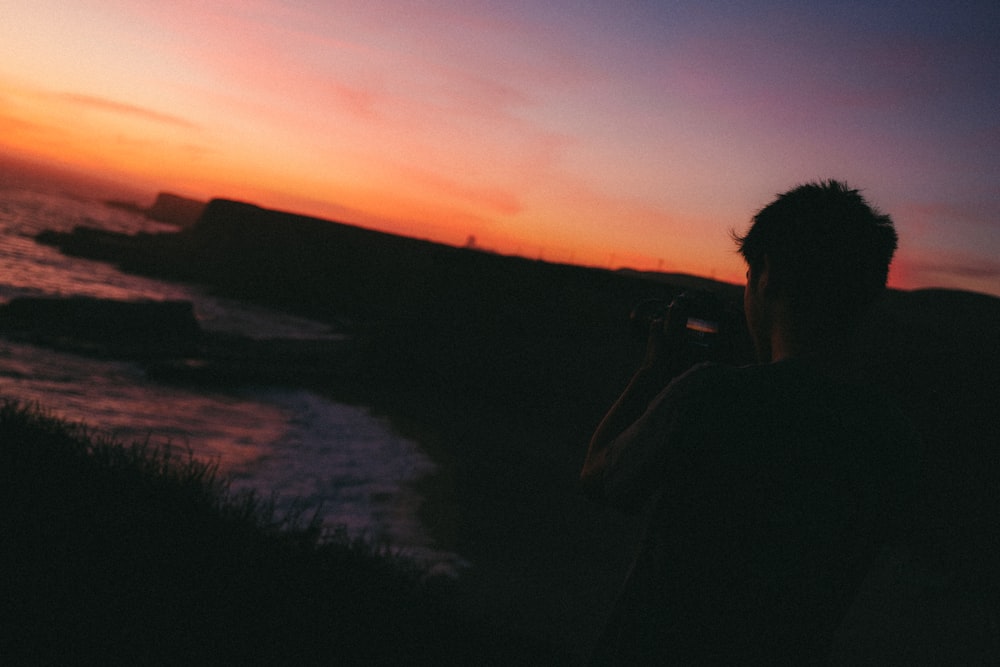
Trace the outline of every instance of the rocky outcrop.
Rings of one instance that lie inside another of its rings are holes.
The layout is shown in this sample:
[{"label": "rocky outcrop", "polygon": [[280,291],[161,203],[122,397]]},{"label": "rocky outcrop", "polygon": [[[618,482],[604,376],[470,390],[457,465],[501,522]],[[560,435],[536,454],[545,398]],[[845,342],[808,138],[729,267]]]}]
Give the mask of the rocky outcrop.
[{"label": "rocky outcrop", "polygon": [[205,337],[202,354],[196,357],[155,360],[145,366],[148,378],[167,383],[199,386],[270,385],[325,389],[357,383],[362,371],[359,367],[354,341],[347,336],[321,339],[254,339],[233,335],[208,333]]},{"label": "rocky outcrop", "polygon": [[175,225],[179,227],[190,227],[198,221],[206,205],[204,202],[187,198],[169,193],[160,193],[145,215],[150,219]]},{"label": "rocky outcrop", "polygon": [[185,301],[124,301],[84,297],[60,298],[41,298],[26,297],[14,299],[0,308],[0,333],[10,337],[67,350],[111,357],[134,358],[174,357],[197,354],[202,341],[202,332],[195,318],[192,303]]},{"label": "rocky outcrop", "polygon": [[138,360],[144,364],[148,377],[167,382],[198,385],[272,384],[276,385],[323,387],[355,378],[359,372],[354,341],[346,335],[311,339],[256,339],[244,336],[203,331],[198,323],[191,303],[186,301],[126,301],[81,297],[65,298],[18,298],[0,307],[0,336],[75,353],[106,358]]},{"label": "rocky outcrop", "polygon": [[[357,378],[361,401],[450,431],[441,439],[464,487],[463,502],[475,508],[503,508],[503,528],[492,532],[473,529],[463,534],[464,544],[480,562],[502,552],[512,530],[530,535],[522,526],[541,525],[539,510],[566,500],[590,433],[630,377],[643,352],[630,337],[629,312],[641,299],[671,297],[680,286],[655,277],[552,264],[450,247],[218,199],[210,203],[198,225],[175,233],[132,237],[84,231],[45,237],[64,251],[112,261],[133,272],[196,281],[224,294],[270,304],[319,320],[343,315],[358,324]],[[982,598],[1000,599],[1000,570],[997,566],[1000,462],[997,427],[1000,350],[1000,298],[938,289],[914,292],[891,291],[869,323],[857,372],[895,398],[922,432],[921,471],[913,541],[925,561],[941,563],[941,578],[960,583],[943,593],[967,603],[966,588]],[[266,345],[228,359],[220,353],[211,364],[171,360],[153,365],[154,375],[168,380],[204,382],[260,377],[302,380],[290,364],[246,363],[246,359],[289,359],[290,350],[277,355]],[[701,286],[740,306],[739,286],[706,283]],[[554,545],[541,539],[529,553],[547,553]],[[302,368],[320,366],[301,348]],[[558,522],[579,514],[560,510]],[[553,569],[546,574],[547,587],[559,574]],[[545,559],[565,571],[561,557]],[[751,361],[747,350],[733,361]],[[574,583],[560,590],[580,590]],[[462,516],[479,516],[474,508]]]},{"label": "rocky outcrop", "polygon": [[193,226],[200,218],[206,206],[205,202],[184,197],[170,193],[159,193],[152,206],[146,207],[134,201],[112,199],[103,201],[107,207],[128,211],[151,219],[184,228]]}]

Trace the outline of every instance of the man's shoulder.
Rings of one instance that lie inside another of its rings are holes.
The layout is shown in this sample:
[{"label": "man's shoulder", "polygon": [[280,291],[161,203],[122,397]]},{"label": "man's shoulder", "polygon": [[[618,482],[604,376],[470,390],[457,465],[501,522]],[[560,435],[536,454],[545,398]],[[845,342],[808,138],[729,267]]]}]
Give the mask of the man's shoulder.
[{"label": "man's shoulder", "polygon": [[678,398],[697,397],[707,394],[716,396],[735,391],[745,391],[747,387],[767,381],[768,371],[764,365],[735,366],[712,362],[702,362],[694,366],[676,378],[668,387],[670,393]]},{"label": "man's shoulder", "polygon": [[808,362],[800,360],[788,360],[771,363],[742,366],[732,366],[710,362],[697,365],[678,377],[669,385],[662,398],[677,409],[692,408],[699,404],[713,410],[725,405],[734,410],[744,409],[754,413],[766,414],[771,422],[774,411],[784,411],[789,418],[796,419],[788,411],[801,413],[803,420],[817,414],[817,419],[832,412],[855,416],[860,420],[870,420],[873,425],[900,424],[902,413],[894,403],[872,386],[835,377]]}]

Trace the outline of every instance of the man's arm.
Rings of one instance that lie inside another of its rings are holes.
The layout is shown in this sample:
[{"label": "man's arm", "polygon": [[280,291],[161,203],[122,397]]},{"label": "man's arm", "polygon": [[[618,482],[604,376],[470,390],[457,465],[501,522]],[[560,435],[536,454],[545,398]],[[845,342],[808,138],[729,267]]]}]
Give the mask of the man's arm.
[{"label": "man's arm", "polygon": [[591,439],[580,476],[584,491],[591,497],[603,497],[603,476],[608,464],[609,447],[628,427],[641,417],[651,402],[667,385],[676,373],[682,338],[685,334],[688,314],[684,307],[675,306],[670,309],[667,321],[655,320],[651,323],[645,356],[642,363],[623,392],[599,424]]},{"label": "man's arm", "polygon": [[590,441],[580,477],[585,492],[592,496],[600,496],[602,478],[608,462],[607,456],[609,447],[619,435],[623,432],[643,414],[654,397],[665,388],[666,381],[661,373],[643,366],[637,371],[623,392],[599,424]]}]

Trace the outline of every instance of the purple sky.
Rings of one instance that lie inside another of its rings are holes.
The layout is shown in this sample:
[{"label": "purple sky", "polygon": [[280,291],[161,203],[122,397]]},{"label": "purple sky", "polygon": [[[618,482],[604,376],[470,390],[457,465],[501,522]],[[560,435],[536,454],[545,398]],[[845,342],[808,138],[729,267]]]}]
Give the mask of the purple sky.
[{"label": "purple sky", "polygon": [[743,270],[727,236],[777,193],[807,180],[845,179],[896,220],[902,243],[891,281],[901,287],[945,286],[1000,294],[1000,2],[888,2],[428,2],[247,1],[6,0],[0,25],[0,143],[13,153],[98,170],[154,189],[177,190],[199,197],[230,196],[458,244],[473,235],[480,246],[558,261],[683,271],[738,281]]}]

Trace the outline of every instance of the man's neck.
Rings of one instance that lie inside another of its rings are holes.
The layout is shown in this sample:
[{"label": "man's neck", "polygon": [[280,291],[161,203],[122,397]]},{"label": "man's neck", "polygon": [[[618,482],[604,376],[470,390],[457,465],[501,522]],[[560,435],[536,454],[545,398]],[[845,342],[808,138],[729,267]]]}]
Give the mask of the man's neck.
[{"label": "man's neck", "polygon": [[844,339],[835,333],[825,329],[813,330],[791,326],[783,317],[771,331],[770,341],[771,361],[774,362],[800,358],[809,359],[819,363],[836,363],[843,359],[847,351]]},{"label": "man's neck", "polygon": [[828,336],[824,336],[819,339],[780,339],[772,342],[772,363],[793,360],[805,362],[813,369],[828,377],[843,381],[856,382],[863,374],[863,369],[858,366],[858,360],[844,340]]}]

